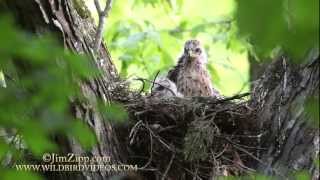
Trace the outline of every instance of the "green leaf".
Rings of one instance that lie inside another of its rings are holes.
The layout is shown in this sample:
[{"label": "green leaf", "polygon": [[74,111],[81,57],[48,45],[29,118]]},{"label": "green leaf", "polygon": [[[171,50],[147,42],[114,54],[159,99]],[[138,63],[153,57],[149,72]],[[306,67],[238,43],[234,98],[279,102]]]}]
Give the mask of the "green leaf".
[{"label": "green leaf", "polygon": [[161,50],[161,57],[162,63],[163,61],[166,65],[170,65],[173,64],[174,60],[173,58],[167,50],[163,48],[159,49]]},{"label": "green leaf", "polygon": [[211,75],[211,77],[215,83],[216,84],[220,84],[220,78],[218,73],[216,69],[212,64],[208,64],[207,66],[209,71]]},{"label": "green leaf", "polygon": [[311,48],[319,47],[319,0],[295,0],[291,1],[285,0],[270,0],[266,1],[260,0],[246,0],[244,1],[238,1],[238,7],[236,15],[237,19],[237,24],[239,28],[239,32],[241,36],[247,38],[253,45],[255,51],[258,55],[262,59],[270,56],[273,50],[280,47],[284,51],[290,55],[295,62],[301,62],[303,58]]},{"label": "green leaf", "polygon": [[33,172],[19,171],[12,170],[8,170],[2,171],[0,169],[0,179],[5,180],[41,180],[42,178],[40,176]]},{"label": "green leaf", "polygon": [[120,42],[119,46],[123,48],[137,49],[136,48],[138,47],[138,43],[145,39],[146,37],[146,33],[142,32],[140,33],[136,33],[128,37],[128,39],[124,41]]},{"label": "green leaf", "polygon": [[319,127],[319,120],[320,122],[319,113],[319,96],[313,96],[309,98],[308,98],[305,105],[305,111],[307,114],[311,119],[312,126],[315,125],[313,126]]},{"label": "green leaf", "polygon": [[6,81],[2,70],[0,70],[0,88],[3,87],[5,88],[7,85],[6,86]]},{"label": "green leaf", "polygon": [[70,135],[76,139],[80,144],[83,148],[88,149],[90,148],[97,143],[97,140],[95,135],[91,128],[86,124],[82,122],[83,121],[79,119],[75,119],[71,126],[70,133]]},{"label": "green leaf", "polygon": [[177,6],[180,8],[183,6],[184,0],[176,0]]},{"label": "green leaf", "polygon": [[0,28],[1,26],[0,33],[0,42],[1,40],[0,47],[0,53],[2,56],[8,54],[13,54],[19,51],[21,47],[22,48],[23,48],[25,44],[25,37],[17,30],[13,24],[13,21],[11,17],[7,16],[1,16],[0,19]]},{"label": "green leaf", "polygon": [[123,105],[116,103],[112,103],[112,104],[104,106],[104,109],[103,107],[102,111],[107,119],[108,120],[113,121],[118,123],[125,122],[127,119],[128,121],[129,116],[126,110],[123,106]]},{"label": "green leaf", "polygon": [[[7,154],[10,149],[10,148],[6,142],[2,139],[0,139],[0,159],[4,159],[2,158]],[[1,131],[0,133],[2,133]]]},{"label": "green leaf", "polygon": [[52,151],[56,149],[57,148],[55,144],[50,140],[48,136],[44,131],[44,130],[40,125],[39,123],[35,122],[28,122],[21,130],[22,136],[26,143],[28,148],[36,155],[40,156],[41,155],[45,152]]},{"label": "green leaf", "polygon": [[302,172],[297,172],[293,174],[294,179],[299,180],[310,180],[311,178],[310,173],[309,173],[306,171],[300,171]]},{"label": "green leaf", "polygon": [[[65,53],[63,57],[64,57],[69,66],[68,66],[72,72],[74,72],[77,76],[78,77],[83,78],[87,78],[92,77],[98,74],[98,71],[93,64],[94,64],[94,62],[90,62],[89,58],[85,56],[80,56],[82,55],[75,54],[68,52],[69,53]],[[99,61],[98,63],[101,61],[99,60],[97,61]]]},{"label": "green leaf", "polygon": [[319,47],[319,0],[291,0],[286,3],[287,9],[287,15],[288,23],[290,31],[283,37],[285,38],[284,45],[285,50],[289,52],[292,56],[295,62],[301,62],[303,57],[307,54],[310,49],[315,47]]},{"label": "green leaf", "polygon": [[36,65],[41,65],[50,63],[54,62],[54,60],[58,58],[59,55],[63,55],[63,50],[53,38],[49,36],[44,36],[40,38],[36,38],[32,36],[28,38],[30,39],[26,39],[25,46],[18,51],[17,54],[20,58],[20,60],[28,61],[31,62]]},{"label": "green leaf", "polygon": [[240,35],[248,38],[255,48],[255,49],[260,56],[265,57],[269,56],[272,50],[282,43],[282,37],[286,34],[287,30],[286,21],[283,15],[283,0],[270,0],[266,1],[260,0],[247,0],[243,1],[238,1],[238,7],[236,15]]}]

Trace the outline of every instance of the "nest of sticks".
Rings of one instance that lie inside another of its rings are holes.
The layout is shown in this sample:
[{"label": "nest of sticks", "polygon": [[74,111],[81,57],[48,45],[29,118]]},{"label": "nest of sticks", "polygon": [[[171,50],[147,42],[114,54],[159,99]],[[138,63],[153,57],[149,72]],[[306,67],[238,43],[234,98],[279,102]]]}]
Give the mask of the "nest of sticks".
[{"label": "nest of sticks", "polygon": [[161,98],[149,96],[133,95],[125,97],[132,97],[124,100],[116,99],[124,104],[129,113],[130,120],[126,127],[118,127],[118,134],[120,141],[124,141],[126,145],[125,150],[129,156],[128,158],[131,164],[138,164],[140,172],[145,179],[210,179],[218,176],[241,175],[254,172],[254,168],[259,160],[260,151],[264,149],[259,146],[259,140],[262,134],[255,119],[256,114],[254,108],[250,107],[249,102],[246,98],[250,93],[246,93],[218,100],[210,97],[199,97],[181,98],[177,97]]}]

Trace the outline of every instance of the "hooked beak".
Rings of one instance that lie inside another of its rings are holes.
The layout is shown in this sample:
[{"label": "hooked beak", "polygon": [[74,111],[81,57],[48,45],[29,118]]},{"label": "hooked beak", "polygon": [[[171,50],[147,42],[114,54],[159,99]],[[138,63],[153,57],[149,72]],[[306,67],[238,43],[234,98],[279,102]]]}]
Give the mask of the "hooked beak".
[{"label": "hooked beak", "polygon": [[188,51],[188,56],[192,58],[195,58],[196,57],[196,53],[195,53],[191,50]]}]

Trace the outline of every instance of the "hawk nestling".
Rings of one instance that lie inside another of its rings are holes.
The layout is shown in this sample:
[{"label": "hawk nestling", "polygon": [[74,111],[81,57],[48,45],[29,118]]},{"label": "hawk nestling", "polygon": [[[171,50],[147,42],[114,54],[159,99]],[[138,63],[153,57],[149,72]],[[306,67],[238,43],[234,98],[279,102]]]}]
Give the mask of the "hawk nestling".
[{"label": "hawk nestling", "polygon": [[178,91],[176,85],[172,81],[165,77],[160,77],[156,79],[154,83],[154,87],[151,89],[152,95],[152,96],[159,97],[174,97],[172,96],[182,97],[182,96]]},{"label": "hawk nestling", "polygon": [[222,96],[212,87],[211,79],[206,68],[207,58],[205,51],[201,44],[198,40],[188,40],[185,44],[184,51],[177,64],[173,69],[169,71],[167,76],[170,80],[176,84],[178,91],[184,96],[213,96],[219,98]]}]

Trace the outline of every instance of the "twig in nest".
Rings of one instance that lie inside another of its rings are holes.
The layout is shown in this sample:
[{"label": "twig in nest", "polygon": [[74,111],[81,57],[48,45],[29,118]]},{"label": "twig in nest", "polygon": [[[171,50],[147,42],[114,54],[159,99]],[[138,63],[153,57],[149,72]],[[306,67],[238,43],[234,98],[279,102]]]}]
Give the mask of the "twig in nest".
[{"label": "twig in nest", "polygon": [[231,97],[229,97],[219,100],[213,103],[220,103],[228,101],[237,99],[241,99],[242,98],[250,95],[252,93],[245,93],[241,94],[238,94]]},{"label": "twig in nest", "polygon": [[[238,164],[235,164],[238,169],[240,170],[239,168],[242,168],[240,169],[247,172],[248,173],[256,172],[257,171],[253,169],[246,166],[242,164],[236,163]],[[223,159],[229,162],[234,164],[234,161],[224,156],[222,156],[222,160]]]},{"label": "twig in nest", "polygon": [[253,154],[249,152],[245,149],[239,146],[228,138],[224,137],[226,138],[223,138],[232,144],[232,146],[248,155],[252,158],[256,160],[258,162],[265,166],[267,165],[261,160],[257,157],[253,155]]},{"label": "twig in nest", "polygon": [[173,161],[175,157],[175,153],[173,153],[169,163],[161,179],[161,180],[165,180],[168,173],[172,165]]},{"label": "twig in nest", "polygon": [[148,162],[141,168],[143,169],[147,167],[151,164],[153,157],[153,137],[151,133],[152,132],[149,132],[150,140],[150,156]]},{"label": "twig in nest", "polygon": [[129,144],[132,145],[135,139],[135,137],[138,131],[138,129],[142,123],[141,119],[140,121],[139,121],[134,125],[129,134],[129,140],[130,138]]},{"label": "twig in nest", "polygon": [[143,124],[146,129],[149,130],[149,131],[153,136],[154,137],[162,144],[170,151],[172,152],[176,152],[171,148],[173,147],[171,147],[166,143],[165,143],[163,139],[162,141],[162,138],[154,133],[149,127],[150,126],[147,126]]},{"label": "twig in nest", "polygon": [[137,80],[141,82],[142,82],[142,87],[139,92],[140,95],[144,90],[145,86],[145,79],[141,78],[138,78],[133,80]]},{"label": "twig in nest", "polygon": [[226,145],[221,152],[220,152],[216,155],[214,155],[214,152],[211,152],[213,158],[216,159],[222,155],[224,154],[224,151],[225,153],[228,147]]},{"label": "twig in nest", "polygon": [[152,90],[155,84],[155,82],[160,72],[161,71],[158,71],[155,76],[152,84],[151,90]]},{"label": "twig in nest", "polygon": [[176,94],[173,92],[174,91],[169,88],[165,86],[164,86],[161,84],[154,81],[151,81],[147,79],[141,78],[137,78],[133,80],[137,80],[143,82],[143,86],[141,90],[140,89],[139,93],[142,93],[143,89],[144,91],[145,83],[144,85],[145,81],[146,81],[150,83],[153,83],[153,85],[156,84],[170,91],[172,94],[173,95],[175,96]]},{"label": "twig in nest", "polygon": [[98,52],[102,39],[103,29],[104,29],[105,19],[108,15],[109,12],[111,8],[112,2],[112,0],[106,0],[106,4],[104,9],[102,10],[101,6],[100,5],[99,0],[94,0],[94,2],[96,9],[98,13],[99,19],[98,26],[96,34],[93,48],[94,50],[94,52]]}]

